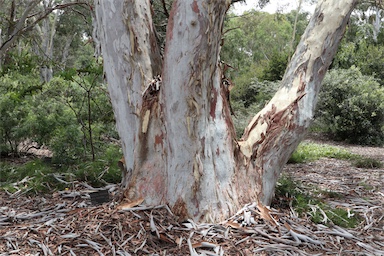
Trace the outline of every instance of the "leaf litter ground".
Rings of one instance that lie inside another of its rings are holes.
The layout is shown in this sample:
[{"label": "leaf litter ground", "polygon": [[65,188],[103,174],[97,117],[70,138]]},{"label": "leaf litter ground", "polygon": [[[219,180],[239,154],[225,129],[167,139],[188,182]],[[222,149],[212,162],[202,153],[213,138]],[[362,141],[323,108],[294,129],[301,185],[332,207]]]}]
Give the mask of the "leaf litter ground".
[{"label": "leaf litter ground", "polygon": [[[361,223],[355,228],[342,228],[331,223],[324,214],[322,224],[315,224],[307,217],[299,217],[292,208],[278,209],[269,209],[257,203],[247,205],[231,218],[221,224],[195,223],[191,220],[179,221],[166,206],[148,207],[134,204],[124,207],[118,207],[112,202],[94,206],[90,202],[90,192],[96,190],[84,183],[75,182],[69,190],[57,192],[51,195],[27,196],[20,191],[11,195],[4,191],[0,191],[0,255],[225,255],[384,255],[384,169],[356,169],[349,162],[333,159],[321,159],[314,162],[303,164],[291,164],[286,166],[284,172],[291,176],[294,180],[299,181],[309,190],[315,188],[336,193],[341,196],[323,199],[331,206],[350,210],[361,217]],[[345,147],[352,152],[384,160],[384,148]],[[118,191],[117,186],[111,185],[104,188],[112,194]],[[313,211],[320,210],[313,205]]]}]

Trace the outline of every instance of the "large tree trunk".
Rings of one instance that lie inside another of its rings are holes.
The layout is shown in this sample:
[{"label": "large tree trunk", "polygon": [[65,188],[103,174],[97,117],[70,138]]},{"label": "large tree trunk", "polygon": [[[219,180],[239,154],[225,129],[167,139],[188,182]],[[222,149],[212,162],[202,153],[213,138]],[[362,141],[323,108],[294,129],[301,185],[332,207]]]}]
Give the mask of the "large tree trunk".
[{"label": "large tree trunk", "polygon": [[[234,214],[243,204],[255,201],[269,204],[273,196],[275,185],[283,166],[304,135],[310,124],[322,80],[333,58],[356,0],[320,1],[284,77],[281,88],[267,106],[253,118],[240,141],[236,141],[227,100],[227,89],[221,80],[222,76],[219,64],[219,56],[222,28],[225,14],[231,2],[227,0],[216,1],[176,0],[171,11],[167,30],[166,47],[163,67],[160,61],[160,56],[153,27],[149,0],[142,1],[128,0],[96,0],[96,17],[105,70],[128,171],[123,180],[127,200],[144,199],[146,204],[153,205],[167,203],[180,218],[191,218],[198,220],[220,221]],[[162,73],[162,83],[151,82],[152,77]]]},{"label": "large tree trunk", "polygon": [[[159,102],[159,89],[156,85],[148,86],[155,76],[161,75],[162,64],[160,53],[157,43],[154,29],[151,18],[151,8],[149,1],[119,0],[111,1],[95,0],[96,18],[95,40],[103,54],[104,68],[110,86],[108,87],[115,114],[117,129],[121,138],[127,171],[123,175],[122,184],[125,190],[125,197],[132,199],[143,197],[148,204],[158,204],[164,196],[162,191],[165,187],[165,156],[162,148],[165,131],[162,120]],[[135,185],[141,182],[146,185],[139,188]]]}]

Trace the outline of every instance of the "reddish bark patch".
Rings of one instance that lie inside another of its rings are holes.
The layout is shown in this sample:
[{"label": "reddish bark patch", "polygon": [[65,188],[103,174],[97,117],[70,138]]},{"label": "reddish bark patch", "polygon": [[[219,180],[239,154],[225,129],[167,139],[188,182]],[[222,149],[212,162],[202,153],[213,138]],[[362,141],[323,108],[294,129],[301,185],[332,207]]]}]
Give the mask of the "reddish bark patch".
[{"label": "reddish bark patch", "polygon": [[306,84],[303,78],[303,75],[301,75],[300,78],[300,83],[297,90],[297,93],[304,92],[305,88],[306,88]]},{"label": "reddish bark patch", "polygon": [[155,138],[155,146],[161,144],[162,146],[164,135],[163,137],[163,133],[159,134],[161,135],[156,135]]},{"label": "reddish bark patch", "polygon": [[284,109],[276,113],[271,117],[272,121],[271,129],[276,125],[280,126],[284,126],[285,120],[284,118],[283,120],[283,117],[286,113],[287,109]]},{"label": "reddish bark patch", "polygon": [[192,10],[196,13],[200,13],[200,11],[196,0],[191,4]]},{"label": "reddish bark patch", "polygon": [[215,114],[217,101],[218,93],[216,89],[214,88],[212,88],[212,92],[213,96],[211,100],[210,111],[210,116],[214,119],[216,118]]},{"label": "reddish bark patch", "polygon": [[133,187],[137,187],[137,192],[136,197],[143,197],[144,199],[148,197],[149,196],[154,195],[158,196],[162,194],[164,194],[164,176],[162,172],[158,170],[158,168],[156,165],[156,160],[154,160],[153,163],[145,163],[140,169],[144,169],[147,174],[146,176],[140,177],[136,180],[136,184],[133,185]]},{"label": "reddish bark patch", "polygon": [[175,1],[172,7],[170,12],[169,17],[167,28],[167,34],[166,32],[167,41],[171,41],[173,39],[173,35],[174,19],[175,13],[177,13],[179,5],[178,7],[177,3],[178,5],[178,1]]}]

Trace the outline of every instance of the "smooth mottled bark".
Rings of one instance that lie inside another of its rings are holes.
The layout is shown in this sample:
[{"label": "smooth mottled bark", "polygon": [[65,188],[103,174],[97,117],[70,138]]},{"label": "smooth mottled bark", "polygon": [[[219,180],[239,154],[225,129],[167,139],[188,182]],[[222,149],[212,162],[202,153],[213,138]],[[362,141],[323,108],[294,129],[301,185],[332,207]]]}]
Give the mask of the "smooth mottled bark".
[{"label": "smooth mottled bark", "polygon": [[[322,80],[335,54],[356,0],[320,1],[282,81],[282,86],[268,105],[253,118],[240,141],[236,141],[227,100],[228,91],[222,80],[221,68],[219,64],[220,45],[224,18],[231,1],[227,0],[210,1],[206,0],[176,0],[170,13],[163,64],[161,60],[153,27],[151,7],[148,0],[95,0],[98,37],[103,55],[105,70],[116,118],[118,131],[121,136],[127,171],[122,182],[127,200],[144,199],[145,204],[168,204],[180,218],[191,218],[198,220],[221,221],[235,213],[244,204],[257,200],[268,205],[272,199],[276,182],[283,166],[304,135],[310,124]],[[158,74],[162,74],[162,83],[150,81]]]},{"label": "smooth mottled bark", "polygon": [[[115,115],[117,128],[121,139],[125,158],[126,170],[124,174],[122,183],[125,190],[126,198],[146,197],[146,203],[153,204],[159,203],[163,197],[162,193],[155,192],[148,196],[151,193],[146,190],[156,190],[155,184],[160,184],[163,190],[165,176],[163,172],[165,169],[164,165],[163,152],[160,146],[162,142],[161,135],[164,129],[162,124],[159,103],[158,91],[153,92],[148,86],[153,78],[161,73],[162,64],[151,18],[151,7],[148,1],[121,0],[111,1],[99,0],[95,2],[96,18],[96,35],[95,40],[99,45],[103,54],[104,70],[107,76],[109,87],[108,87]],[[142,181],[146,186],[137,188],[136,184]]]},{"label": "smooth mottled bark", "polygon": [[331,62],[336,53],[339,43],[343,36],[351,13],[357,1],[351,0],[343,1],[319,1],[305,32],[289,64],[282,81],[282,86],[265,108],[256,115],[247,127],[240,144],[241,150],[248,158],[249,163],[254,166],[255,171],[261,170],[262,184],[262,202],[269,205],[272,199],[276,182],[283,166],[304,136],[311,123],[322,81]]}]

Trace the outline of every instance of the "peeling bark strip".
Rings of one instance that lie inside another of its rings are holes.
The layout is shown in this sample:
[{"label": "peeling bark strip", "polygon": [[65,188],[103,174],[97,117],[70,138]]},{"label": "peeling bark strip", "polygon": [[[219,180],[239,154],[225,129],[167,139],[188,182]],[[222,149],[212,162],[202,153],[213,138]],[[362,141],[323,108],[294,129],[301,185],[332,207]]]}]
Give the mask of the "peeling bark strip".
[{"label": "peeling bark strip", "polygon": [[[127,170],[132,171],[132,179],[126,178],[122,181],[127,199],[132,201],[143,200],[148,205],[168,204],[181,219],[190,218],[196,220],[221,221],[236,213],[245,203],[262,201],[265,205],[271,202],[276,182],[283,166],[304,135],[309,126],[322,80],[335,53],[356,0],[320,1],[284,77],[281,88],[267,106],[255,116],[246,129],[241,141],[236,142],[227,97],[227,90],[221,80],[223,75],[219,66],[220,43],[224,19],[231,0],[175,0],[169,17],[163,67],[162,65],[153,27],[149,0],[95,0],[98,32],[104,58],[104,66],[117,122],[117,127],[122,141]],[[162,86],[151,95],[148,90],[153,77],[160,74],[160,69],[162,74]]]}]

